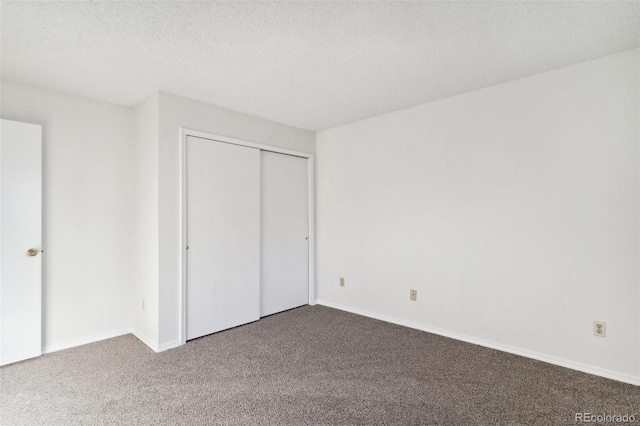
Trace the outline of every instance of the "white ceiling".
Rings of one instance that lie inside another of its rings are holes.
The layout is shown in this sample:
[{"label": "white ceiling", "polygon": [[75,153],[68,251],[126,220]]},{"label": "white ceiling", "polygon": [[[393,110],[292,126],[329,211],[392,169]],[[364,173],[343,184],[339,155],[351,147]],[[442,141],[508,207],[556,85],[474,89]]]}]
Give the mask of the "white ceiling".
[{"label": "white ceiling", "polygon": [[158,89],[309,130],[321,130],[380,114],[638,47],[640,43],[640,2],[312,2],[98,2],[1,2],[2,78],[33,84],[124,105],[134,105]]}]

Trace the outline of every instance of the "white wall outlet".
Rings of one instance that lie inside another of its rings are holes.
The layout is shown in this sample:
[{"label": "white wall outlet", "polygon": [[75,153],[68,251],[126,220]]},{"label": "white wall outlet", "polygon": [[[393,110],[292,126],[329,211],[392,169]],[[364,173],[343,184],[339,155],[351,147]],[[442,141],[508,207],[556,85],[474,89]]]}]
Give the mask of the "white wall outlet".
[{"label": "white wall outlet", "polygon": [[345,285],[345,281],[344,277],[340,277],[340,286],[344,287]]},{"label": "white wall outlet", "polygon": [[411,289],[410,292],[410,300],[412,301],[416,301],[417,299],[417,290],[413,289]]},{"label": "white wall outlet", "polygon": [[145,309],[145,300],[146,299],[142,298],[141,307],[142,311],[146,310]]},{"label": "white wall outlet", "polygon": [[604,322],[594,321],[593,324],[593,334],[596,336],[602,337],[606,337],[606,323]]}]

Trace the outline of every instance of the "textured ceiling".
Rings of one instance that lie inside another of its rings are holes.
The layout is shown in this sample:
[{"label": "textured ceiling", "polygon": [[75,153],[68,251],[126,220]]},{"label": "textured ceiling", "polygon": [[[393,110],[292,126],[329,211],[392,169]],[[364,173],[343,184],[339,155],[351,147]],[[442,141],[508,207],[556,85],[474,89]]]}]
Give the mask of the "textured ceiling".
[{"label": "textured ceiling", "polygon": [[312,2],[77,2],[1,2],[1,69],[3,78],[51,88],[124,105],[134,105],[158,89],[305,129],[319,130],[603,56],[640,46],[640,2]]}]

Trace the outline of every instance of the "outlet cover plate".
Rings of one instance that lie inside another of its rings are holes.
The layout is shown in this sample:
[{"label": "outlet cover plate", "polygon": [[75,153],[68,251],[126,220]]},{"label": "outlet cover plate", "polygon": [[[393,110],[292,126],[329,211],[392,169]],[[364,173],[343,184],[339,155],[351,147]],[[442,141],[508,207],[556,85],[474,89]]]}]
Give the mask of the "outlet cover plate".
[{"label": "outlet cover plate", "polygon": [[606,337],[606,322],[594,321],[593,324],[593,333],[595,336],[602,337]]}]

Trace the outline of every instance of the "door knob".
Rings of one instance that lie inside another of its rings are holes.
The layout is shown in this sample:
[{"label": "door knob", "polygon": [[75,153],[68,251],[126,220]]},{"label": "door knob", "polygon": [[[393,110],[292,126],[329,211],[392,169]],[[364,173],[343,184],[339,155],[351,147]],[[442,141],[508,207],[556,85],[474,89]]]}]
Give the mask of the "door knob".
[{"label": "door knob", "polygon": [[29,249],[27,253],[27,254],[29,254],[27,255],[32,257],[37,255],[38,253],[39,252],[35,249]]}]

